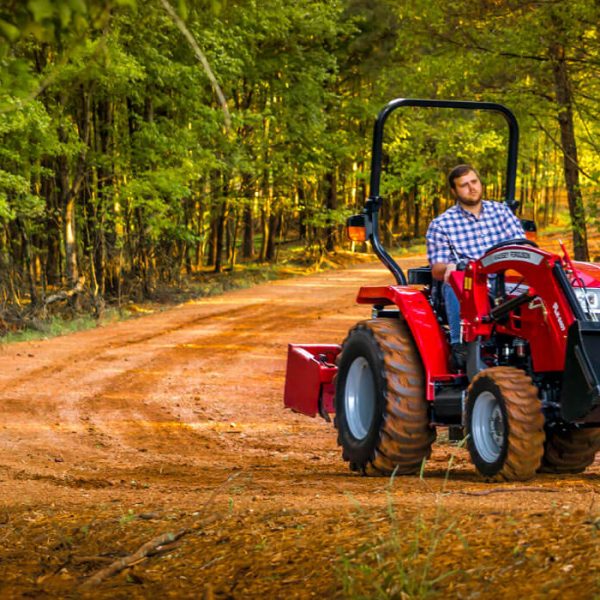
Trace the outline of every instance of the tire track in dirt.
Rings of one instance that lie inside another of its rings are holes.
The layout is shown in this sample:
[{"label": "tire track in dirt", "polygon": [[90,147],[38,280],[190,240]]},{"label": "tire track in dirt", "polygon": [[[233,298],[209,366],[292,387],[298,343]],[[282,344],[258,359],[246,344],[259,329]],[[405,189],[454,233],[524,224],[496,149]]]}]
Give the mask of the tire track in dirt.
[{"label": "tire track in dirt", "polygon": [[[166,462],[188,472],[207,462],[206,455],[227,454],[233,445],[231,435],[217,431],[240,419],[229,402],[251,392],[254,397],[264,396],[265,386],[277,393],[274,407],[266,409],[263,401],[254,407],[252,418],[259,423],[267,413],[279,422],[284,413],[281,407],[281,388],[287,341],[295,341],[282,332],[282,326],[300,331],[310,330],[322,318],[335,322],[337,314],[352,307],[357,283],[364,281],[365,275],[385,281],[390,277],[380,267],[359,267],[355,278],[332,272],[305,279],[289,280],[231,293],[219,299],[210,299],[123,324],[29,345],[29,349],[4,349],[5,362],[16,361],[26,365],[13,381],[4,380],[0,392],[6,400],[0,420],[0,445],[13,451],[11,457],[2,461],[23,479],[25,473],[52,480],[45,472],[52,457],[59,461],[53,469],[76,462],[80,477],[102,481],[142,473],[164,480]],[[28,369],[24,356],[43,351],[46,366]],[[329,306],[320,307],[306,300],[317,290],[329,299]],[[334,342],[340,338],[337,325],[329,328]],[[63,472],[53,479],[70,485]],[[213,398],[216,392],[229,399]],[[235,380],[242,376],[243,386]]]}]

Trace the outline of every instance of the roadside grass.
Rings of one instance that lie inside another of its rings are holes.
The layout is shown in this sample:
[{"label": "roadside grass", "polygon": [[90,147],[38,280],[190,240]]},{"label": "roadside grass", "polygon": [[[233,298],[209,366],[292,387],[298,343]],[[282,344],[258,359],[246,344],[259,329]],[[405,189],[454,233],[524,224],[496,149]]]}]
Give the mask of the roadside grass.
[{"label": "roadside grass", "polygon": [[352,551],[341,551],[336,569],[337,574],[342,590],[342,597],[351,600],[387,600],[426,599],[434,596],[440,591],[437,587],[443,580],[455,574],[457,570],[448,570],[436,575],[435,561],[438,547],[441,541],[451,534],[458,535],[455,522],[445,523],[440,512],[431,524],[421,515],[408,522],[398,516],[394,502],[389,498],[387,509],[387,527],[376,519],[369,518],[361,511],[362,516],[370,526],[363,528],[360,535],[368,538]]},{"label": "roadside grass", "polygon": [[25,328],[21,330],[11,331],[0,337],[0,344],[8,344],[18,342],[25,342],[41,340],[95,328],[99,326],[114,322],[121,320],[126,317],[121,315],[119,309],[106,309],[102,318],[97,319],[91,315],[86,314],[70,318],[66,318],[60,315],[54,315],[44,320],[36,320]]},{"label": "roadside grass", "polygon": [[[460,569],[439,569],[438,550],[441,543],[451,535],[467,549],[468,544],[458,529],[456,520],[450,518],[442,505],[442,500],[454,462],[455,451],[450,456],[440,492],[436,493],[433,519],[426,519],[422,512],[408,521],[399,516],[393,492],[395,472],[390,478],[386,491],[386,507],[384,516],[373,515],[355,501],[357,524],[361,543],[351,551],[340,550],[336,572],[343,591],[342,597],[351,600],[423,600],[437,595],[440,591],[438,585],[446,579],[458,573]],[[466,444],[466,437],[455,446],[457,450]],[[425,459],[421,465],[420,478],[424,477]]]}]

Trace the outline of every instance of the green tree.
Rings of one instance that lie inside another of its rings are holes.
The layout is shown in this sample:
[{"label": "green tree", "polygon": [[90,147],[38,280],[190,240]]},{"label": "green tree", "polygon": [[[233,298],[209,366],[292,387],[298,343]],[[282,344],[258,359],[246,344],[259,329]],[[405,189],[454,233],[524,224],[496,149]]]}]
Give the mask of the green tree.
[{"label": "green tree", "polygon": [[[421,0],[411,0],[400,11],[404,23],[409,26],[424,50],[422,63],[427,73],[425,81],[439,85],[446,95],[478,97],[501,100],[516,108],[526,125],[535,127],[555,142],[563,157],[563,176],[567,189],[576,258],[588,258],[585,212],[581,183],[582,167],[578,149],[584,132],[589,131],[591,106],[598,96],[597,78],[589,76],[598,70],[598,44],[597,27],[599,12],[598,4],[590,0],[578,0],[574,2],[515,2],[489,3],[478,0],[467,0],[451,4],[438,4],[425,14]],[[432,77],[433,69],[444,73],[445,79],[438,82]]]}]

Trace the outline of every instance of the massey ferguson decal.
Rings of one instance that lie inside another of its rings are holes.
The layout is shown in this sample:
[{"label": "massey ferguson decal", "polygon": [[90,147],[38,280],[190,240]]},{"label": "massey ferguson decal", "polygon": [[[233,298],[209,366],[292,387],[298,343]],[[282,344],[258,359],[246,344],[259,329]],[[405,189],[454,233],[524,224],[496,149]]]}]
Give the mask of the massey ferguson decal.
[{"label": "massey ferguson decal", "polygon": [[488,267],[494,264],[508,260],[527,263],[538,266],[542,262],[543,256],[539,253],[524,249],[503,249],[488,255],[481,260],[481,264],[485,267]]}]

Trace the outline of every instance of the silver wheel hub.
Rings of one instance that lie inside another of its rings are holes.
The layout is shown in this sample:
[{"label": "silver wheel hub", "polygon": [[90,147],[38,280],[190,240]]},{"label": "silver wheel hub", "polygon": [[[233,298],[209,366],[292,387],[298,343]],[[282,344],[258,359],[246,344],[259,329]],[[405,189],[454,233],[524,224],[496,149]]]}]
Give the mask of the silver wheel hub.
[{"label": "silver wheel hub", "polygon": [[490,391],[484,391],[477,396],[473,408],[471,422],[471,432],[472,440],[477,451],[481,458],[488,463],[493,463],[499,458],[505,445],[506,439],[505,423],[500,404],[497,398]]},{"label": "silver wheel hub", "polygon": [[344,406],[347,424],[351,434],[356,440],[363,440],[367,435],[375,418],[376,392],[373,374],[370,366],[367,360],[362,356],[356,358],[352,363],[348,372],[344,393]]}]

